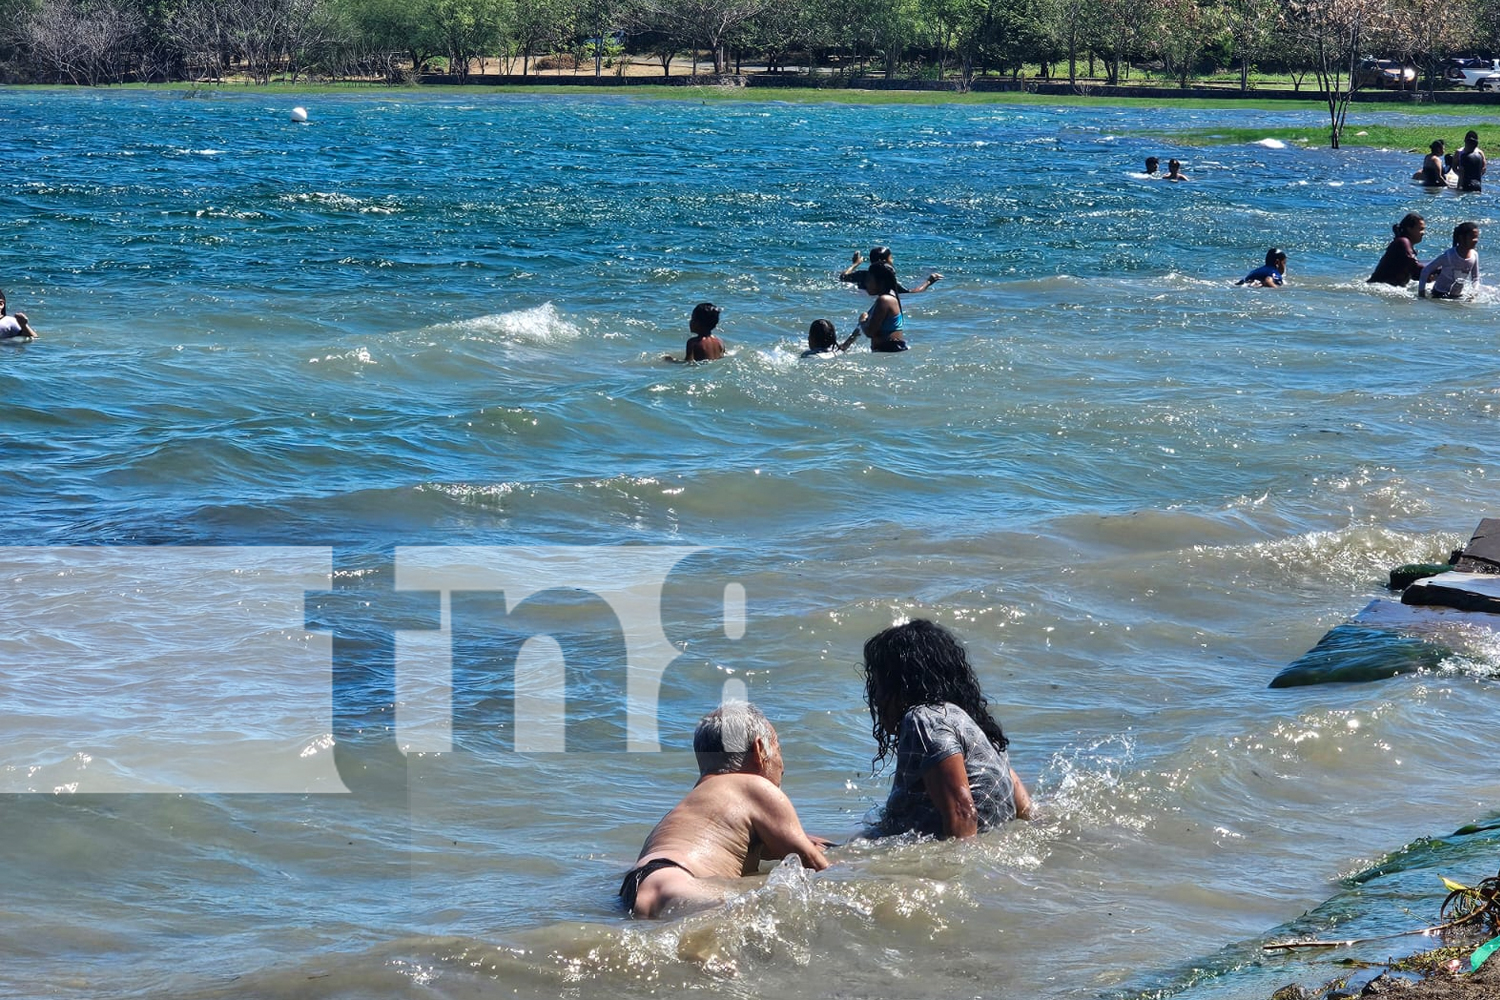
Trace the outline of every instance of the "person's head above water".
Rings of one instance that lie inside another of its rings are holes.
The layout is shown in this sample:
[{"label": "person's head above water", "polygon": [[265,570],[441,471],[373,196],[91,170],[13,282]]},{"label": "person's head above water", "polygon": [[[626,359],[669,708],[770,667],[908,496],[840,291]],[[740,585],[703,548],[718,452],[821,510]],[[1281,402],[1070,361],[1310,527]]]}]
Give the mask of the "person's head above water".
[{"label": "person's head above water", "polygon": [[869,260],[871,264],[880,263],[889,265],[893,265],[893,254],[891,249],[887,246],[881,246],[871,247],[869,256]]},{"label": "person's head above water", "polygon": [[837,334],[833,323],[827,319],[816,319],[810,326],[808,333],[808,345],[810,349],[820,352],[830,350],[837,346]]},{"label": "person's head above water", "polygon": [[1445,141],[1441,139],[1436,139],[1430,145],[1430,153],[1441,157],[1445,151]]},{"label": "person's head above water", "polygon": [[1480,228],[1477,222],[1467,221],[1457,225],[1453,231],[1453,245],[1460,248],[1469,249],[1476,245],[1478,241]]},{"label": "person's head above water", "polygon": [[0,290],[0,317],[6,316],[6,298],[3,290]]},{"label": "person's head above water", "polygon": [[1266,253],[1265,258],[1265,265],[1277,268],[1280,271],[1284,271],[1287,258],[1286,252],[1275,247],[1271,247]]},{"label": "person's head above water", "polygon": [[1159,158],[1154,156],[1146,157],[1145,164],[1145,169],[1147,173],[1157,173],[1159,169]]},{"label": "person's head above water", "polygon": [[693,747],[701,775],[758,773],[779,786],[782,773],[782,766],[778,740],[774,729],[765,716],[757,707],[747,702],[727,702],[703,717],[694,732]]},{"label": "person's head above water", "polygon": [[701,335],[710,334],[718,325],[721,313],[721,309],[712,303],[704,302],[696,305],[691,315],[690,329],[693,333]]},{"label": "person's head above water", "polygon": [[1393,225],[1393,234],[1397,237],[1404,237],[1414,244],[1420,241],[1425,231],[1425,221],[1423,215],[1413,212],[1407,214],[1397,223]]},{"label": "person's head above water", "polygon": [[974,720],[997,750],[1004,751],[1009,743],[999,723],[993,719],[964,647],[953,633],[932,621],[917,619],[885,629],[868,640],[863,647],[863,671],[865,679],[865,697],[873,722],[872,732],[878,744],[877,761],[894,751],[902,719],[912,707],[954,703]]},{"label": "person's head above water", "polygon": [[869,268],[863,287],[868,294],[877,296],[893,292],[898,284],[893,267],[887,263],[875,263]]},{"label": "person's head above water", "polygon": [[1478,146],[1479,141],[1479,137],[1476,131],[1470,130],[1465,134],[1464,144],[1466,149],[1471,149]]}]

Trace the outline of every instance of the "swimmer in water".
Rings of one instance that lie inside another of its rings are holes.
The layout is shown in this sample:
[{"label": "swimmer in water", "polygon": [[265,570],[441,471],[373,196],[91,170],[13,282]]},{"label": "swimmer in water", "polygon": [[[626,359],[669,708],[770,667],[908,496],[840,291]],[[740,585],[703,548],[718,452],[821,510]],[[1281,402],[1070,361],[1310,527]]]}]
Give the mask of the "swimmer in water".
[{"label": "swimmer in water", "polygon": [[1409,213],[1393,226],[1393,239],[1386,249],[1373,274],[1367,279],[1367,283],[1381,283],[1398,287],[1405,287],[1410,280],[1419,278],[1424,266],[1415,255],[1414,246],[1421,241],[1425,233],[1425,220],[1418,213]]},{"label": "swimmer in water", "polygon": [[[855,250],[850,266],[840,274],[840,281],[854,284],[864,290],[868,271],[858,269],[863,260],[859,252]],[[915,288],[909,289],[901,285],[898,278],[894,294],[900,295],[921,293],[928,290],[944,276],[940,273],[932,272],[926,281]],[[894,268],[893,252],[887,246],[876,246],[870,250],[870,264],[886,264]]]},{"label": "swimmer in water", "polygon": [[873,264],[869,269],[865,289],[875,300],[870,309],[859,317],[859,329],[870,338],[872,352],[899,352],[908,350],[908,346],[901,332],[904,326],[904,316],[899,298],[895,293],[896,280],[894,271],[888,264]]},{"label": "swimmer in water", "polygon": [[1432,298],[1461,298],[1468,288],[1479,285],[1480,279],[1477,250],[1480,234],[1479,225],[1474,222],[1465,222],[1458,225],[1453,232],[1453,246],[1425,266],[1419,275],[1418,297],[1428,297],[1427,284],[1432,279]]},{"label": "swimmer in water", "polygon": [[0,341],[28,341],[33,340],[37,337],[37,333],[30,325],[26,314],[19,312],[13,315],[8,315],[6,309],[6,299],[4,293],[0,290]]},{"label": "swimmer in water", "polygon": [[1168,163],[1169,173],[1162,179],[1170,181],[1190,181],[1191,179],[1181,173],[1181,162],[1173,157]]},{"label": "swimmer in water", "polygon": [[808,349],[801,353],[800,358],[830,356],[837,352],[845,352],[861,332],[856,329],[842,344],[838,342],[834,324],[828,319],[817,319],[811,324],[808,333]]},{"label": "swimmer in water", "polygon": [[1447,168],[1445,162],[1445,142],[1441,138],[1430,143],[1430,151],[1424,159],[1421,169],[1412,175],[1412,179],[1420,181],[1426,187],[1447,187]]},{"label": "swimmer in water", "polygon": [[1252,287],[1275,288],[1284,288],[1287,256],[1284,251],[1273,247],[1267,251],[1264,265],[1252,271],[1234,284]]},{"label": "swimmer in water", "polygon": [[686,363],[716,360],[724,356],[725,348],[721,339],[713,333],[719,322],[721,309],[712,303],[702,302],[695,307],[690,319],[690,331],[693,335],[686,343],[685,356],[680,360],[671,355],[664,355],[663,360],[676,363]]},{"label": "swimmer in water", "polygon": [[718,903],[725,896],[724,888],[705,879],[731,879],[756,874],[763,859],[776,861],[795,853],[807,869],[822,870],[830,865],[823,853],[833,842],[806,834],[790,800],[780,787],[784,769],[777,733],[760,710],[747,702],[730,702],[709,713],[698,723],[692,743],[701,775],[691,791],[648,834],[634,867],[625,877],[619,893],[628,911],[641,918],[661,917],[668,908]]},{"label": "swimmer in water", "polygon": [[1152,178],[1159,176],[1159,158],[1154,156],[1148,156],[1145,161],[1145,173]]},{"label": "swimmer in water", "polygon": [[1482,188],[1482,179],[1487,167],[1486,155],[1478,148],[1479,140],[1477,132],[1471,130],[1466,133],[1463,149],[1456,155],[1456,163],[1458,174],[1457,189],[1462,192],[1480,192]]}]

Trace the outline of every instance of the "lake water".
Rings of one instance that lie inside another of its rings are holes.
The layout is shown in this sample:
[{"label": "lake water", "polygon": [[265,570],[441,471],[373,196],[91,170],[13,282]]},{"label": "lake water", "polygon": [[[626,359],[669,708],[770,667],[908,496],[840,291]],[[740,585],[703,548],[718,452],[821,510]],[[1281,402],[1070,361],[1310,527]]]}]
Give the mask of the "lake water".
[{"label": "lake water", "polygon": [[[1429,258],[1459,220],[1492,226],[1492,197],[1425,193],[1406,181],[1419,159],[1402,151],[1184,146],[1170,136],[1220,125],[1323,128],[1319,112],[973,106],[883,107],[553,97],[2,91],[4,289],[44,338],[1,350],[5,587],[12,622],[0,644],[1,992],[12,996],[333,997],[889,997],[1264,996],[1283,982],[1320,977],[1325,959],[1259,957],[1258,944],[1293,931],[1351,936],[1434,921],[1438,873],[1471,882],[1495,871],[1495,831],[1429,841],[1496,815],[1500,651],[1384,682],[1269,691],[1271,676],[1377,595],[1391,565],[1444,559],[1497,504],[1496,299],[1435,304],[1363,282],[1405,211],[1427,215]],[[940,619],[964,636],[1041,816],[964,843],[850,842],[823,875],[776,870],[720,910],[657,925],[623,919],[613,895],[651,825],[693,782],[690,728],[725,693],[746,692],[780,728],[790,794],[808,828],[846,841],[884,795],[856,668],[865,637],[913,615]],[[849,329],[865,299],[833,278],[852,250],[890,243],[906,284],[941,270],[936,290],[907,298],[909,353],[798,361],[812,318]],[[730,357],[707,366],[668,366],[698,300],[719,303]],[[1291,287],[1280,293],[1232,288],[1273,243],[1289,251]],[[1182,157],[1192,184],[1147,181],[1134,172],[1147,154]]]}]

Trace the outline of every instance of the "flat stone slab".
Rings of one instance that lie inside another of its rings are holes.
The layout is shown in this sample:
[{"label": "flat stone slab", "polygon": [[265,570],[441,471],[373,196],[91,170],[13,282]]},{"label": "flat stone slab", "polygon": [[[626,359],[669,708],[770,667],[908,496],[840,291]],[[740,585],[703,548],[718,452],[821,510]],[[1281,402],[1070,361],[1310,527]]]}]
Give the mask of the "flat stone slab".
[{"label": "flat stone slab", "polygon": [[1462,611],[1500,614],[1500,576],[1491,573],[1454,571],[1415,581],[1406,588],[1401,599],[1403,604],[1413,606],[1450,608]]},{"label": "flat stone slab", "polygon": [[1470,541],[1462,551],[1455,565],[1455,569],[1460,572],[1500,573],[1500,519],[1484,518],[1480,523]]},{"label": "flat stone slab", "polygon": [[1349,621],[1333,628],[1311,650],[1282,670],[1269,684],[1272,689],[1328,683],[1360,683],[1437,668],[1448,658],[1471,651],[1476,653],[1494,643],[1500,619],[1481,618],[1463,610],[1444,606],[1416,606],[1385,599],[1376,599]]}]

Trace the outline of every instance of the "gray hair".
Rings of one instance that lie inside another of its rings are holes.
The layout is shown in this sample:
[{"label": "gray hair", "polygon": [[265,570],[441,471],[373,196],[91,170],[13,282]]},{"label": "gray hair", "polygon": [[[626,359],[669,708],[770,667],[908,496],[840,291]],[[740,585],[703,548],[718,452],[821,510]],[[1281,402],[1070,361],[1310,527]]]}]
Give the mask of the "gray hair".
[{"label": "gray hair", "polygon": [[745,770],[751,750],[758,741],[771,739],[773,731],[770,722],[762,712],[752,704],[742,701],[730,701],[704,716],[695,729],[693,744],[701,775],[737,773]]}]

